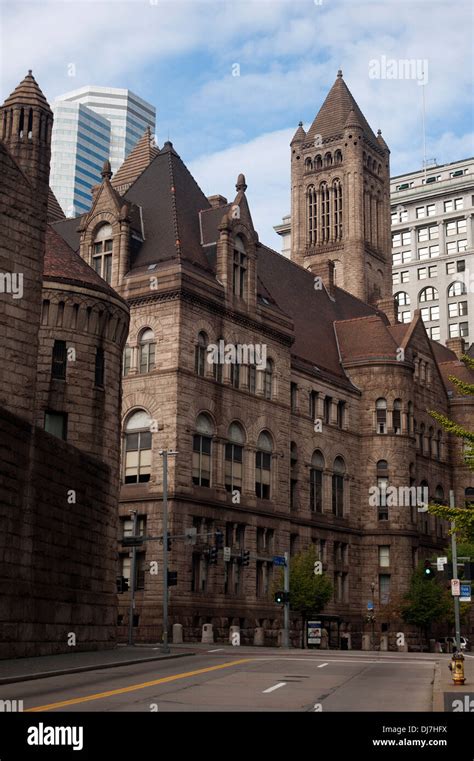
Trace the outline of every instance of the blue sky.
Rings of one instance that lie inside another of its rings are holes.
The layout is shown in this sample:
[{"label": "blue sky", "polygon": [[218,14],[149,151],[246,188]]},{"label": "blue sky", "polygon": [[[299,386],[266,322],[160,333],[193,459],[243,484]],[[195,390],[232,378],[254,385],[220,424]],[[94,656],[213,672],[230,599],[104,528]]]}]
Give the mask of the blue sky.
[{"label": "blue sky", "polygon": [[[129,0],[125,2],[86,0],[36,0],[32,2],[1,0],[1,96],[6,97],[30,67],[48,99],[88,84],[128,87],[157,107],[157,136],[160,146],[169,137],[206,194],[220,193],[231,198],[238,172],[245,172],[254,222],[262,240],[278,248],[279,240],[272,228],[289,209],[289,142],[300,118],[308,128],[341,67],[347,83],[374,130],[380,127],[391,150],[392,175],[419,168],[422,161],[421,104],[422,88],[415,78],[377,79],[369,75],[372,63],[404,59],[423,62],[427,119],[427,156],[441,163],[473,155],[473,48],[474,14],[472,0],[364,0],[217,0]],[[75,66],[75,77],[67,76],[72,62]]]}]

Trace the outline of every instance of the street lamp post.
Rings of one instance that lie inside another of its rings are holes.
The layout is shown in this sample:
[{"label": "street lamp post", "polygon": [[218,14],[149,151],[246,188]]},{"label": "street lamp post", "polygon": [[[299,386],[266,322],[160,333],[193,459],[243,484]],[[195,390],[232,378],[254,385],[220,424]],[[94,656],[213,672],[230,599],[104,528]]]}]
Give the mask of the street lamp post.
[{"label": "street lamp post", "polygon": [[168,640],[168,456],[174,456],[178,452],[171,450],[160,450],[160,454],[163,458],[163,479],[162,516],[163,556],[163,635],[162,652],[167,655],[170,651]]}]

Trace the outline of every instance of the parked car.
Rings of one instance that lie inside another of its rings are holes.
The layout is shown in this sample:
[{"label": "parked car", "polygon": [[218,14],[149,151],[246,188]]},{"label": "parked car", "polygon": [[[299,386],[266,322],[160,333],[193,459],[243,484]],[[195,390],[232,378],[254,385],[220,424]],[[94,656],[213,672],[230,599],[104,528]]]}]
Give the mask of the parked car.
[{"label": "parked car", "polygon": [[[455,637],[451,636],[447,637],[442,637],[438,639],[442,649],[442,652],[452,652],[455,648]],[[460,647],[462,651],[470,649],[469,641],[465,636],[460,636]]]}]

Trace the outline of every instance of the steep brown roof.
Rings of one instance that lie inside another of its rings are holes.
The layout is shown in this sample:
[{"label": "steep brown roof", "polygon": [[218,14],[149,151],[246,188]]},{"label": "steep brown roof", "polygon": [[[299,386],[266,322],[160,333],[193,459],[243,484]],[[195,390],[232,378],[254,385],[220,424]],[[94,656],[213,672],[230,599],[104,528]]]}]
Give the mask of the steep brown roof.
[{"label": "steep brown roof", "polygon": [[114,176],[111,183],[122,195],[137,179],[159,153],[159,148],[153,144],[153,140],[150,127],[147,128],[143,135],[132,150]]},{"label": "steep brown roof", "polygon": [[368,358],[376,358],[396,359],[397,344],[388,329],[386,321],[378,314],[336,322],[335,327],[342,359],[345,362]]},{"label": "steep brown roof", "polygon": [[66,244],[75,252],[79,251],[80,242],[80,234],[78,231],[82,218],[82,216],[74,218],[69,218],[54,222],[52,224],[53,229],[57,231],[61,237],[65,240]]},{"label": "steep brown roof", "polygon": [[25,77],[5,101],[4,106],[20,105],[29,106],[38,106],[51,113],[50,107],[45,97],[33,76],[30,69]]},{"label": "steep brown roof", "polygon": [[54,222],[66,219],[65,215],[58,201],[51,188],[49,188],[47,207],[47,217],[49,222]]},{"label": "steep brown roof", "polygon": [[[474,372],[467,368],[463,362],[455,358],[454,360],[442,362],[438,362],[438,364],[446,389],[451,392],[453,396],[462,396],[457,388],[449,379],[450,376],[454,376],[465,383],[470,384],[474,384]],[[471,397],[465,396],[466,400],[473,398]]]},{"label": "steep brown roof", "polygon": [[131,261],[131,269],[174,258],[182,258],[210,271],[209,263],[201,245],[199,214],[200,210],[210,208],[210,204],[170,142],[166,142],[163,148],[147,168],[125,194],[125,199],[141,207],[143,216],[145,240]]},{"label": "steep brown roof", "polygon": [[312,124],[307,134],[306,138],[310,140],[314,139],[317,134],[321,135],[323,140],[336,135],[342,134],[350,113],[352,110],[355,118],[360,124],[367,137],[377,144],[375,135],[350,91],[342,78],[342,72],[338,72],[337,78]]},{"label": "steep brown roof", "polygon": [[44,268],[44,280],[55,281],[78,285],[102,291],[110,295],[120,298],[116,292],[70,247],[52,225],[48,225],[46,232]]},{"label": "steep brown roof", "polygon": [[336,288],[332,299],[325,289],[314,289],[315,278],[310,272],[260,243],[257,247],[257,262],[259,278],[280,309],[293,320],[295,339],[291,353],[340,380],[348,381],[340,361],[334,326],[336,321],[379,314],[375,308],[366,304],[342,289]]}]

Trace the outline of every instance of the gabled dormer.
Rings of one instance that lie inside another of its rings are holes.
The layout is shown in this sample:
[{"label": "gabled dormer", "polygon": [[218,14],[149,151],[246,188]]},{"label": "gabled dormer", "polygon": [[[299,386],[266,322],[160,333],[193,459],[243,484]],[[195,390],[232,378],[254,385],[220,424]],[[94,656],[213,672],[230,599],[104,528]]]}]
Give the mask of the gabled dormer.
[{"label": "gabled dormer", "polygon": [[254,228],[245,192],[247,188],[244,175],[239,173],[236,185],[237,194],[233,202],[224,215],[218,229],[216,275],[219,281],[225,287],[226,300],[230,308],[241,311],[252,312],[256,311],[257,291],[257,271],[256,248],[258,241],[258,236]]},{"label": "gabled dormer", "polygon": [[91,210],[83,217],[79,228],[80,236],[80,255],[112,288],[118,288],[130,266],[130,206],[118,193],[111,184],[112,173],[108,159],[103,166],[101,184],[93,188],[93,202]]}]

